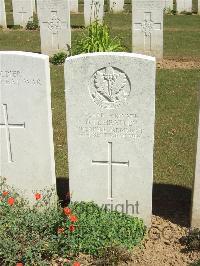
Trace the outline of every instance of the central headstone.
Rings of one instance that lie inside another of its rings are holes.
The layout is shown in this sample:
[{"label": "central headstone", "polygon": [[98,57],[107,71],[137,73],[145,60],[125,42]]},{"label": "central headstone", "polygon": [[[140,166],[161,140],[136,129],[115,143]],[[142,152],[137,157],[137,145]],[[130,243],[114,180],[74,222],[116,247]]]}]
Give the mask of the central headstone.
[{"label": "central headstone", "polygon": [[33,190],[38,192],[46,187],[49,187],[56,184],[55,175],[55,170],[54,153],[51,108],[51,95],[50,76],[49,59],[47,56],[21,52],[0,52],[0,144],[0,176],[7,178],[8,184],[20,190],[20,194],[28,197],[30,201],[34,200]]},{"label": "central headstone", "polygon": [[33,17],[33,4],[32,0],[12,0],[13,10],[14,25],[19,25],[25,28],[27,24],[28,21],[32,21]]},{"label": "central headstone", "polygon": [[110,10],[114,13],[116,13],[123,12],[124,8],[124,0],[110,0]]},{"label": "central headstone", "polygon": [[177,0],[176,3],[177,12],[178,12],[180,13],[185,11],[186,12],[192,12],[192,0]]},{"label": "central headstone", "polygon": [[42,53],[45,54],[52,55],[62,51],[69,53],[71,45],[71,39],[70,16],[70,5],[69,0],[37,0],[37,8],[40,24],[41,48]]},{"label": "central headstone", "polygon": [[5,4],[4,0],[0,0],[0,26],[4,27],[5,29],[7,26],[6,19]]},{"label": "central headstone", "polygon": [[94,201],[100,205],[111,209],[125,212],[143,218],[146,224],[150,225],[152,206],[153,160],[154,130],[155,106],[155,59],[151,57],[141,55],[124,53],[96,53],[92,54],[71,57],[66,60],[65,67],[66,93],[67,108],[68,150],[70,193],[72,196],[72,201]]},{"label": "central headstone", "polygon": [[132,6],[132,29],[133,33],[132,35],[133,40],[132,42],[133,46],[132,48],[133,52],[136,52],[144,54],[156,56],[158,58],[163,58],[163,2],[155,0],[151,1],[136,0],[138,1],[133,1]]},{"label": "central headstone", "polygon": [[104,0],[84,0],[84,14],[85,26],[88,26],[93,22],[97,20],[100,23],[102,23],[104,14]]}]

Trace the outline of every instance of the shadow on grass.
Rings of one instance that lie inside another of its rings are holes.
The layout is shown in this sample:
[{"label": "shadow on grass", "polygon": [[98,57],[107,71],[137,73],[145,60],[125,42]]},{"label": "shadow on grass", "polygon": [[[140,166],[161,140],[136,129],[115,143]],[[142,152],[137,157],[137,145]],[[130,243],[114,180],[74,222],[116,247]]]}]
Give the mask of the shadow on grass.
[{"label": "shadow on grass", "polygon": [[190,217],[191,199],[192,191],[189,189],[179,186],[163,184],[154,184],[153,189],[153,214],[161,217],[179,225],[189,227],[190,225]]}]

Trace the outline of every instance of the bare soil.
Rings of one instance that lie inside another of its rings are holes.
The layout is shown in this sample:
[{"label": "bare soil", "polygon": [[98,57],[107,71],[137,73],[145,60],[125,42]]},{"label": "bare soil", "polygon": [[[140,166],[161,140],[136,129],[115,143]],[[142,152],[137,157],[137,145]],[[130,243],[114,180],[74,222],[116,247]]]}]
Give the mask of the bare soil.
[{"label": "bare soil", "polygon": [[177,59],[169,58],[157,61],[157,68],[160,69],[200,69],[200,58],[190,58],[186,57],[188,58],[175,58]]}]

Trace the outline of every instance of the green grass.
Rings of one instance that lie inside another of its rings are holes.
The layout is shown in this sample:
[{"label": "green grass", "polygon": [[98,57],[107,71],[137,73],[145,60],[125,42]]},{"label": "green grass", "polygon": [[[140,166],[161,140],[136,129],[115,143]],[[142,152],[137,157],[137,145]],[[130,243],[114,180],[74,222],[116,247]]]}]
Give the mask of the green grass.
[{"label": "green grass", "polygon": [[[160,183],[175,184],[191,188],[194,171],[198,103],[197,99],[200,82],[200,70],[177,70],[157,70],[157,77],[156,102],[155,152],[154,177],[156,183]],[[164,25],[164,53],[165,57],[171,57],[175,58],[188,57],[200,58],[200,51],[199,47],[200,39],[200,16],[165,16]],[[59,177],[68,177],[67,165],[65,108],[64,95],[64,80],[63,67],[59,66],[51,66],[53,119],[56,165],[56,175]],[[39,31],[9,30],[7,31],[0,31],[0,50],[16,50],[40,52],[40,44]],[[112,36],[120,36],[124,45],[127,47],[127,51],[131,51],[131,14],[109,15],[107,14],[105,19],[112,29]],[[72,15],[72,26],[83,26],[83,14]],[[74,46],[76,41],[84,30],[80,28],[77,29],[73,28],[72,35],[72,45]],[[7,9],[11,10],[8,1],[7,3]],[[123,26],[120,25],[123,20]]]}]

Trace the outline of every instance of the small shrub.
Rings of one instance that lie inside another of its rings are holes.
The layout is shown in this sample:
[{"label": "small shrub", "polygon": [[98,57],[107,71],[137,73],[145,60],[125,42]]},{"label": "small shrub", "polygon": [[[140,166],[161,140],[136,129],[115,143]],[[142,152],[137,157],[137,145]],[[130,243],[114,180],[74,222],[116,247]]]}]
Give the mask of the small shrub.
[{"label": "small shrub", "polygon": [[13,25],[12,28],[13,30],[17,30],[22,29],[24,28],[20,25]]},{"label": "small shrub", "polygon": [[64,63],[66,58],[67,58],[68,54],[67,56],[67,53],[63,52],[58,52],[60,53],[55,54],[50,58],[50,62],[55,65],[60,65]]},{"label": "small shrub", "polygon": [[34,12],[33,18],[32,16],[33,20],[28,21],[27,25],[26,26],[26,30],[37,30],[39,27],[39,22],[36,14]]},{"label": "small shrub", "polygon": [[121,41],[117,37],[113,38],[111,38],[109,29],[107,25],[103,24],[101,24],[97,21],[96,21],[87,27],[87,34],[83,34],[82,39],[77,42],[75,51],[73,52],[76,54],[86,53],[101,52],[116,52],[123,51],[124,47],[121,45]]},{"label": "small shrub", "polygon": [[180,243],[186,245],[187,249],[187,250],[192,251],[192,250],[196,250],[200,251],[200,229],[196,229],[198,228],[191,230],[190,230],[187,236],[181,238],[180,242],[182,242]]}]

